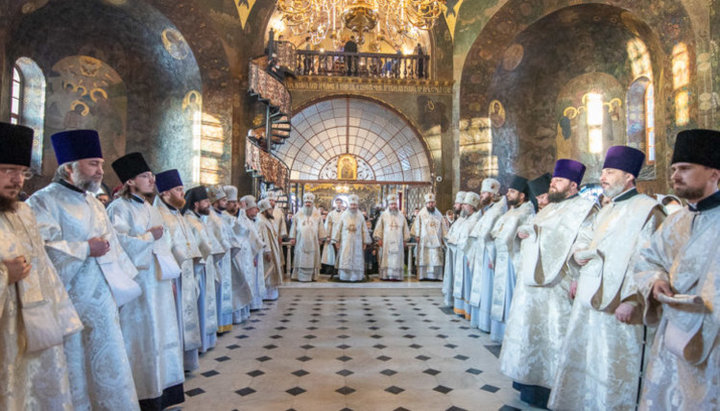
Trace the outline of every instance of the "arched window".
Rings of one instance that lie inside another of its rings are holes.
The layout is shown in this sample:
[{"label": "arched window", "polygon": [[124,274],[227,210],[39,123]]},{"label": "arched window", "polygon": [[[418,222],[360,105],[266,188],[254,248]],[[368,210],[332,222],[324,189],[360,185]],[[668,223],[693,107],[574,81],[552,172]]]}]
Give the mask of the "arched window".
[{"label": "arched window", "polygon": [[652,83],[648,77],[642,76],[634,81],[630,86],[627,93],[627,145],[638,149],[646,153],[646,164],[650,165],[654,164],[655,160],[654,92],[654,88]]},{"label": "arched window", "polygon": [[679,43],[674,46],[672,60],[673,87],[675,103],[675,121],[678,126],[688,125],[689,121],[689,92],[688,87],[690,80],[689,61],[689,56],[687,46],[683,43]]},{"label": "arched window", "polygon": [[13,68],[10,121],[14,124],[20,124],[32,128],[34,132],[33,150],[31,162],[31,168],[37,173],[41,173],[42,153],[42,147],[44,126],[46,82],[42,70],[31,58],[21,57],[16,62]]}]

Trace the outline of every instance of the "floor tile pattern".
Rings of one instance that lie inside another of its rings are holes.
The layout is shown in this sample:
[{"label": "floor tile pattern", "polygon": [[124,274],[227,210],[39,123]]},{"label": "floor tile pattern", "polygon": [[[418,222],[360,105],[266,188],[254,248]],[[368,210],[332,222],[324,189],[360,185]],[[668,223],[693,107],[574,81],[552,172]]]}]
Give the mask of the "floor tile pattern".
[{"label": "floor tile pattern", "polygon": [[220,337],[215,348],[201,357],[199,369],[186,376],[186,401],[182,406],[183,410],[321,411],[358,410],[501,410],[528,409],[511,387],[511,381],[498,372],[499,345],[492,343],[487,335],[469,327],[467,322],[442,308],[442,296],[438,288],[291,288],[281,288],[279,301],[267,303],[263,310],[252,313],[251,320]]}]

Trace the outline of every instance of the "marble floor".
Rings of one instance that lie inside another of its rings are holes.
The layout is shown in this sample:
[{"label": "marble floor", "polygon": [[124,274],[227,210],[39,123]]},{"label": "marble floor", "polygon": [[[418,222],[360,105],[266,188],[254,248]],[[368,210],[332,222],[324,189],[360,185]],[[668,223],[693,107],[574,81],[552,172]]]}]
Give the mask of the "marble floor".
[{"label": "marble floor", "polygon": [[370,287],[359,288],[342,284],[329,285],[292,283],[280,289],[280,298],[252,315],[250,320],[218,338],[218,346],[201,357],[200,368],[187,377],[185,385],[186,401],[182,406],[182,410],[283,410],[314,411],[333,410],[508,410],[529,408],[511,387],[511,381],[499,373],[497,356],[501,347],[491,342],[486,334],[468,327],[468,323],[442,307],[442,296],[439,283],[410,281],[391,283],[372,281]]}]

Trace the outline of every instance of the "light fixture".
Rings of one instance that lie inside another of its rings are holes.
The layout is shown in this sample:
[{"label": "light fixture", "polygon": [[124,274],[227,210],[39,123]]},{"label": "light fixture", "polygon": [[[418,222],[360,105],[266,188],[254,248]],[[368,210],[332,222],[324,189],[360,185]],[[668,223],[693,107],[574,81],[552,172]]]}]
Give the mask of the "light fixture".
[{"label": "light fixture", "polygon": [[328,38],[339,44],[341,40],[340,33],[345,28],[354,33],[358,44],[364,44],[365,33],[375,33],[379,41],[385,41],[397,50],[407,40],[417,40],[419,31],[431,29],[443,12],[443,8],[447,0],[278,0],[277,6],[287,27],[296,35],[304,34],[310,36],[313,43],[318,44],[323,40]]}]

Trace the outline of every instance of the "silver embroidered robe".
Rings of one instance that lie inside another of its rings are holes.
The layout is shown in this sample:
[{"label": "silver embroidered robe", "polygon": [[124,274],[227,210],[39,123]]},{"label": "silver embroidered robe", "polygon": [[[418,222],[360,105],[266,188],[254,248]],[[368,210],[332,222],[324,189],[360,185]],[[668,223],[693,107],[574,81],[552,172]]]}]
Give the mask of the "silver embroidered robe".
[{"label": "silver embroidered robe", "polygon": [[470,311],[468,303],[471,290],[473,268],[470,264],[474,257],[474,238],[470,238],[470,234],[482,215],[482,211],[476,211],[464,219],[456,229],[455,241],[456,245],[455,250],[455,265],[453,269],[453,282],[454,312],[465,317],[466,319],[470,319]]},{"label": "silver embroidered robe", "polygon": [[520,270],[506,327],[500,359],[500,371],[518,383],[552,388],[560,355],[560,349],[564,338],[572,304],[568,294],[571,278],[567,262],[571,254],[571,248],[583,224],[589,224],[597,209],[594,201],[579,196],[575,196],[558,203],[551,203],[539,212],[528,225],[518,229],[531,236],[522,241]]},{"label": "silver embroidered robe", "polygon": [[167,234],[171,240],[171,251],[181,269],[181,275],[178,282],[179,286],[176,301],[184,352],[191,352],[199,349],[201,345],[201,337],[198,312],[198,286],[194,269],[194,260],[202,257],[191,228],[188,222],[177,209],[170,209],[157,195],[154,204],[163,218],[164,224],[168,230]]},{"label": "silver embroidered robe", "polygon": [[447,247],[444,264],[443,285],[442,291],[444,296],[444,302],[445,306],[453,306],[453,291],[455,280],[455,268],[457,244],[457,233],[459,229],[464,223],[466,217],[459,216],[450,227],[445,236],[445,243]]},{"label": "silver embroidered robe", "polygon": [[371,243],[371,239],[365,223],[364,216],[358,211],[353,213],[349,208],[341,216],[339,220],[333,227],[333,237],[332,242],[339,245],[339,249],[337,254],[338,264],[339,278],[344,281],[360,281],[364,279],[365,269],[363,246]]},{"label": "silver embroidered robe", "polygon": [[[222,218],[228,228],[230,236],[231,254],[231,272],[233,320],[234,323],[239,323],[247,319],[249,315],[249,306],[252,301],[252,296],[251,287],[253,272],[252,255],[251,250],[258,247],[258,237],[252,235],[244,219],[242,219],[224,212]],[[243,310],[247,313],[241,314]]]},{"label": "silver embroidered robe", "polygon": [[304,210],[302,207],[293,217],[290,231],[288,237],[296,240],[294,251],[294,256],[292,274],[292,279],[303,281],[313,281],[319,274],[321,262],[320,241],[324,240],[327,236],[320,214],[314,212],[309,216],[304,214]]},{"label": "silver embroidered robe", "polygon": [[[635,280],[639,290],[645,301],[645,324],[657,327],[656,335],[649,355],[639,410],[669,409],[686,410],[704,410],[717,409],[720,402],[720,318],[720,294],[720,250],[718,240],[720,236],[720,206],[705,211],[693,212],[686,208],[675,212],[669,216],[640,253],[640,257],[635,265]],[[668,281],[677,294],[702,297],[699,304],[678,305],[660,304],[651,296],[653,283],[659,280]]]},{"label": "silver embroidered robe", "polygon": [[520,241],[517,235],[517,229],[528,222],[535,215],[534,206],[528,201],[519,206],[511,208],[497,220],[491,233],[496,252],[496,257],[494,263],[493,291],[492,296],[491,318],[494,323],[491,329],[491,340],[501,343],[504,333],[504,325],[508,315],[514,292],[516,281],[516,274],[519,267]]},{"label": "silver embroidered robe", "polygon": [[161,214],[145,200],[137,201],[140,197],[118,198],[106,209],[117,234],[121,245],[133,262],[139,273],[136,279],[144,293],[138,298],[120,308],[120,321],[139,399],[154,399],[162,396],[164,389],[180,384],[184,382],[184,371],[182,351],[175,301],[172,288],[173,280],[162,278],[164,268],[158,260],[158,253],[171,254],[171,237],[165,227],[163,235],[156,241],[148,229],[155,226],[164,226]]},{"label": "silver embroidered robe", "polygon": [[496,256],[495,244],[490,234],[498,218],[507,211],[507,198],[503,195],[500,200],[492,204],[484,213],[469,235],[474,238],[474,257],[472,262],[473,274],[469,303],[471,314],[471,327],[476,327],[486,332],[491,332],[491,313],[493,289],[495,254]]},{"label": "silver embroidered robe", "polygon": [[263,305],[263,299],[266,295],[266,291],[264,279],[264,267],[263,256],[265,245],[259,233],[257,225],[254,221],[247,217],[244,209],[239,211],[238,219],[243,221],[244,226],[248,229],[249,241],[249,249],[243,251],[244,265],[250,268],[251,277],[249,280],[251,291],[251,299],[250,310],[256,310],[261,309]]},{"label": "silver embroidered robe", "polygon": [[208,215],[202,217],[206,227],[211,244],[212,251],[216,274],[216,295],[218,330],[221,333],[230,331],[232,327],[233,303],[231,245],[229,229],[220,215],[212,206]]},{"label": "silver embroidered robe", "polygon": [[283,276],[281,259],[282,255],[273,223],[265,217],[262,213],[258,213],[256,222],[256,226],[264,245],[263,254],[264,280],[266,292],[264,299],[277,299],[277,287],[283,283]]},{"label": "silver embroidered robe", "polygon": [[373,234],[374,239],[383,241],[382,250],[380,257],[380,275],[381,279],[387,279],[402,280],[404,275],[404,262],[405,264],[404,244],[409,241],[410,235],[406,220],[403,214],[398,211],[394,214],[388,210],[385,210],[378,219]]},{"label": "silver embroidered robe", "polygon": [[416,257],[417,273],[418,279],[443,280],[444,259],[443,240],[449,229],[446,221],[437,209],[431,214],[427,209],[427,207],[423,207],[413,222],[411,229],[411,235],[416,238],[417,244]]},{"label": "silver embroidered robe", "polygon": [[[66,338],[64,349],[67,360],[74,409],[79,410],[101,409],[112,410],[133,410],[139,407],[134,381],[121,330],[117,305],[101,265],[117,263],[129,278],[137,276],[137,270],[120,245],[114,230],[107,216],[105,208],[92,194],[79,192],[58,183],[52,183],[31,196],[27,202],[35,213],[48,255],[53,263],[84,326],[83,331]],[[88,239],[102,235],[110,244],[110,251],[102,258],[90,257]]]},{"label": "silver embroidered robe", "polygon": [[[59,343],[33,352],[28,352],[26,330],[29,324],[23,324],[23,306],[31,304],[41,306],[42,312],[49,315],[50,326],[59,331],[58,337],[69,336],[79,332],[83,327],[79,317],[45,250],[44,241],[39,232],[34,214],[26,204],[20,202],[15,212],[0,212],[0,364],[0,409],[15,411],[36,409],[49,410],[73,410],[72,398],[62,337]],[[12,259],[23,255],[32,266],[29,276],[14,284],[8,286],[8,272],[1,260]]]},{"label": "silver embroidered robe", "polygon": [[648,241],[664,218],[664,212],[654,199],[641,194],[622,201],[612,202],[601,209],[596,216],[592,225],[582,229],[572,249],[576,252],[584,250],[592,255],[592,259],[579,269],[578,290],[569,321],[553,389],[548,408],[556,410],[634,410],[636,401],[643,346],[643,327],[639,320],[633,324],[625,324],[615,318],[615,309],[623,302],[635,305],[639,315],[641,311],[641,303],[633,277],[633,260],[642,245]]}]

